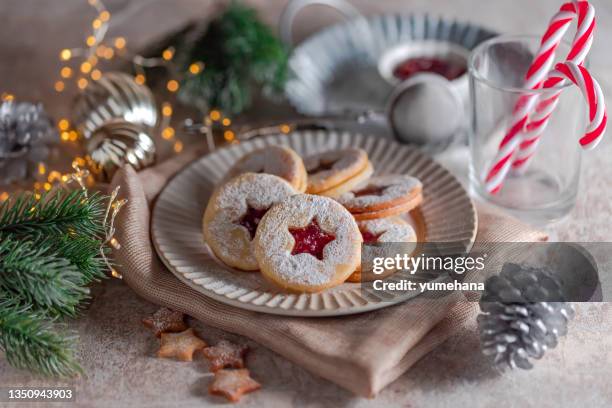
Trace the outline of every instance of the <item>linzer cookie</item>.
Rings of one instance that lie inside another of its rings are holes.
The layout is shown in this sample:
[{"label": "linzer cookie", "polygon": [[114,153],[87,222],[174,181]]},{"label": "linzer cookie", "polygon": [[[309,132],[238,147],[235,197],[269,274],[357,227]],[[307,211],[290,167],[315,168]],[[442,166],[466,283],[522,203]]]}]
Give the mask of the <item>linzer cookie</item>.
[{"label": "linzer cookie", "polygon": [[286,199],[269,210],[259,224],[254,242],[255,255],[263,275],[283,288],[303,292],[316,292],[342,283],[353,273],[359,264],[362,236],[355,221],[349,212],[334,200],[326,197],[310,195],[296,195]]},{"label": "linzer cookie", "polygon": [[258,270],[259,266],[253,252],[252,242],[260,221],[266,212],[275,204],[296,193],[295,189],[286,181],[274,175],[247,173],[235,178],[219,187],[210,199],[204,215],[203,228],[206,241],[216,256],[227,265],[246,271]]},{"label": "linzer cookie", "polygon": [[303,192],[306,190],[307,176],[306,170],[303,162],[300,156],[289,147],[274,145],[270,145],[247,154],[237,161],[228,172],[225,178],[227,180],[248,172],[253,173],[263,173],[275,175],[286,180],[299,192]]},{"label": "linzer cookie", "polygon": [[368,162],[363,170],[358,173],[354,176],[346,180],[339,185],[323,191],[316,194],[326,196],[333,198],[336,198],[350,191],[366,181],[371,177],[374,171],[372,164]]},{"label": "linzer cookie", "polygon": [[305,158],[304,162],[308,175],[308,180],[306,192],[310,194],[318,194],[322,192],[339,186],[351,178],[357,175],[365,169],[368,164],[367,154],[364,150],[356,148],[347,148],[316,154]]},{"label": "linzer cookie", "polygon": [[388,217],[400,214],[411,210],[419,205],[422,201],[422,183],[416,178],[404,175],[386,175],[372,178],[355,189],[338,197],[338,201],[342,204],[354,215],[357,220],[363,220]]},{"label": "linzer cookie", "polygon": [[[372,260],[376,257],[394,257],[399,249],[406,253],[411,253],[416,246],[417,238],[415,231],[408,222],[398,217],[392,217],[358,222],[358,226],[363,238],[364,247],[362,253],[362,263],[352,275],[346,280],[350,282],[366,282],[378,279],[382,279],[396,272],[390,269],[385,269],[384,273],[375,275],[372,271]],[[394,246],[369,246],[377,243],[394,243]]]}]

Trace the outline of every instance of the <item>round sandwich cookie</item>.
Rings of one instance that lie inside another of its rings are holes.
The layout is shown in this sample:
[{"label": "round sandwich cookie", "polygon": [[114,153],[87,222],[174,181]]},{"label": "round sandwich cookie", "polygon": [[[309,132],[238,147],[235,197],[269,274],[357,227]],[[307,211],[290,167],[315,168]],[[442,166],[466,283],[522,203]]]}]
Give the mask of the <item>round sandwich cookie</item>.
[{"label": "round sandwich cookie", "polygon": [[355,220],[345,208],[334,200],[328,197],[311,195],[296,195],[286,199],[269,210],[260,223],[254,240],[255,254],[262,274],[270,280],[285,289],[301,292],[316,292],[342,284],[355,270],[360,262],[360,256],[362,237]]},{"label": "round sandwich cookie", "polygon": [[[417,239],[416,233],[410,224],[400,217],[387,218],[357,222],[362,235],[364,246],[362,250],[362,262],[355,271],[347,280],[350,282],[369,282],[378,279],[382,279],[393,274],[395,270],[385,269],[381,274],[373,274],[373,261],[376,257],[380,258],[393,257],[399,253],[412,253],[416,247]],[[386,243],[390,245],[374,245]]]},{"label": "round sandwich cookie", "polygon": [[225,177],[225,181],[244,173],[262,173],[275,175],[284,179],[290,183],[298,192],[305,192],[307,181],[307,173],[303,162],[301,158],[295,151],[288,147],[276,145],[271,145],[248,153],[238,160],[228,171]]},{"label": "round sandwich cookie", "polygon": [[361,184],[367,181],[372,175],[374,171],[372,164],[368,161],[365,168],[354,176],[346,180],[340,184],[327,190],[322,191],[316,194],[330,197],[335,199],[352,190]]},{"label": "round sandwich cookie", "polygon": [[370,178],[367,182],[362,184],[356,188],[338,197],[338,201],[353,214],[359,213],[376,212],[402,205],[411,205],[414,207],[418,206],[422,200],[422,183],[416,178],[405,175],[387,175]]},{"label": "round sandwich cookie", "polygon": [[304,162],[308,176],[308,180],[306,192],[310,194],[316,194],[337,187],[349,179],[357,175],[365,169],[368,164],[368,159],[367,154],[364,150],[357,148],[345,148],[312,155],[306,158]]},{"label": "round sandwich cookie", "polygon": [[253,250],[253,242],[260,220],[273,205],[297,193],[295,189],[284,179],[270,174],[263,174],[245,173],[221,185],[214,193],[209,201],[203,217],[203,230],[206,241],[216,256],[226,265],[246,271],[253,271],[259,269]]}]

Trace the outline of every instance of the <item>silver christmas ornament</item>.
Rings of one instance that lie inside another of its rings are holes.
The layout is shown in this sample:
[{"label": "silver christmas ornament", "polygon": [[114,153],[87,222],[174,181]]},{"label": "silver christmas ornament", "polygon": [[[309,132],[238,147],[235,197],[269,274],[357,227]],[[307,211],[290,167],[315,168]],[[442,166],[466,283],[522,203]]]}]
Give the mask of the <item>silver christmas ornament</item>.
[{"label": "silver christmas ornament", "polygon": [[483,354],[493,356],[495,365],[501,368],[514,368],[531,369],[533,366],[530,359],[540,359],[548,349],[557,347],[559,337],[567,334],[567,324],[574,316],[572,305],[564,301],[563,287],[550,270],[508,263],[503,267],[500,275],[489,278],[485,283],[485,290],[480,302],[481,313],[478,318]]},{"label": "silver christmas ornament", "polygon": [[88,152],[88,164],[93,175],[100,181],[110,181],[117,170],[125,164],[130,164],[136,171],[149,166],[155,162],[156,150],[154,142],[144,126],[117,119],[105,123],[94,131],[86,143],[86,148]]},{"label": "silver christmas ornament", "polygon": [[29,176],[36,167],[38,163],[45,160],[49,152],[49,145],[57,137],[57,133],[52,123],[41,104],[33,104],[25,102],[18,103],[12,100],[3,102],[0,106],[0,183],[8,183],[21,180]]},{"label": "silver christmas ornament", "polygon": [[128,122],[155,128],[158,118],[158,113],[153,94],[148,87],[137,83],[132,76],[121,72],[107,72],[99,80],[91,82],[84,91],[77,96],[73,109],[73,123],[85,139],[89,139],[95,130],[111,119],[122,119]]}]

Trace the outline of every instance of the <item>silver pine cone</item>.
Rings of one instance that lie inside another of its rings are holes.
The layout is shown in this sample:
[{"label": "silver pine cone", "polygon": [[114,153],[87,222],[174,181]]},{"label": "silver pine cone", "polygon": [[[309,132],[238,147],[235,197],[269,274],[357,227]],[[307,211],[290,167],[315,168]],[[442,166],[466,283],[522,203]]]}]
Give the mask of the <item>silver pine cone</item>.
[{"label": "silver pine cone", "polygon": [[567,324],[573,317],[574,311],[570,303],[565,302],[562,286],[550,270],[509,263],[505,263],[499,276],[490,277],[485,283],[485,290],[480,301],[481,314],[477,316],[483,353],[493,357],[495,365],[501,368],[514,368],[531,369],[533,366],[530,359],[540,359],[548,349],[557,347],[559,337],[567,334]]}]

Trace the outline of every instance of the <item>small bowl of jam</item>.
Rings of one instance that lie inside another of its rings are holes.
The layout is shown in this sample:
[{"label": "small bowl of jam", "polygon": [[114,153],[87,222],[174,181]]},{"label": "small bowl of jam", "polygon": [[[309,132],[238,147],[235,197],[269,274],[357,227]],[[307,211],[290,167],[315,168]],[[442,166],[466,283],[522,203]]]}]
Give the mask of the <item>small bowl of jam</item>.
[{"label": "small bowl of jam", "polygon": [[378,66],[379,73],[390,84],[395,85],[420,73],[429,73],[439,75],[450,81],[454,81],[467,77],[467,62],[469,55],[469,50],[453,43],[433,40],[402,44],[391,48],[385,52],[380,59]]},{"label": "small bowl of jam", "polygon": [[[466,125],[469,90],[467,70],[467,63],[470,51],[466,48],[450,42],[434,40],[423,40],[397,45],[384,52],[378,63],[379,74],[394,88],[394,94],[402,93],[402,107],[394,107],[396,112],[401,111],[393,121],[401,129],[393,129],[395,134],[412,135],[408,141],[421,144],[436,143],[450,140],[456,132]],[[440,116],[446,119],[440,122]]]}]

